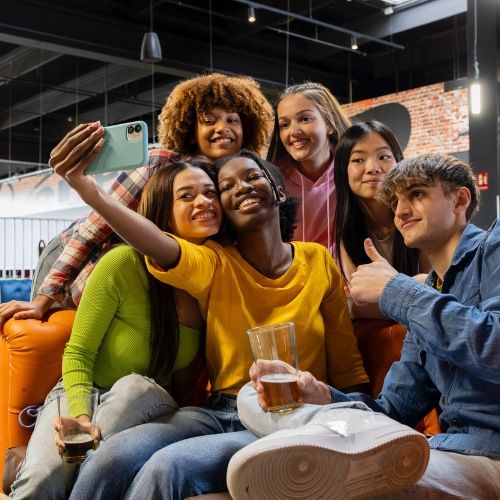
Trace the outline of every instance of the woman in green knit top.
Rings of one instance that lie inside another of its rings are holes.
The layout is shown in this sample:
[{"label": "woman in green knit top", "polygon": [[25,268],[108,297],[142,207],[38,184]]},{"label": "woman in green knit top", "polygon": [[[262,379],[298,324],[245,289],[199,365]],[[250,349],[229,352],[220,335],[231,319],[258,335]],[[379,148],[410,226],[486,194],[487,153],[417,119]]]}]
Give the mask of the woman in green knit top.
[{"label": "woman in green knit top", "polygon": [[[177,408],[176,399],[184,402],[195,387],[198,371],[203,322],[198,306],[187,293],[164,284],[152,277],[146,270],[143,256],[128,245],[122,244],[111,249],[100,259],[87,283],[75,319],[71,335],[63,356],[63,385],[69,393],[79,387],[96,385],[102,394],[96,414],[97,428],[92,429],[97,438],[100,432],[104,438],[127,428],[153,420]],[[200,161],[193,160],[163,167],[154,174],[145,186],[138,211],[162,229],[198,244],[218,233],[221,220],[221,209],[212,177],[212,167]],[[36,490],[37,498],[61,498],[72,488],[74,470],[70,464],[63,464],[54,445],[53,424],[57,414],[54,395],[60,384],[49,395],[37,419],[37,424],[28,448],[27,458],[13,485],[13,498],[35,498],[30,494]],[[88,416],[74,416],[83,427],[90,427]],[[64,446],[56,436],[58,447]]]}]

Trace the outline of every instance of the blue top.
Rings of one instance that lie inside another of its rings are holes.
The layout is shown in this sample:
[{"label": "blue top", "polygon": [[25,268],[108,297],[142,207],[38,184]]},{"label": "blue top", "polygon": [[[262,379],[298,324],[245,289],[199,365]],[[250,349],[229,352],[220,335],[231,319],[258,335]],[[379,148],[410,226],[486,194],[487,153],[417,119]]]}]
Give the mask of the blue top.
[{"label": "blue top", "polygon": [[387,374],[380,394],[376,400],[359,393],[346,395],[332,388],[334,401],[361,400],[376,411],[385,413],[396,420],[412,427],[435,406],[439,405],[442,410],[439,421],[444,432],[429,439],[431,448],[467,454],[500,458],[500,221],[498,218],[487,232],[469,224],[463,232],[450,267],[445,275],[441,293],[430,286],[436,278],[435,272],[430,274],[426,286],[400,273],[388,282],[382,293],[379,305],[384,314],[408,328],[400,361],[394,363]]}]

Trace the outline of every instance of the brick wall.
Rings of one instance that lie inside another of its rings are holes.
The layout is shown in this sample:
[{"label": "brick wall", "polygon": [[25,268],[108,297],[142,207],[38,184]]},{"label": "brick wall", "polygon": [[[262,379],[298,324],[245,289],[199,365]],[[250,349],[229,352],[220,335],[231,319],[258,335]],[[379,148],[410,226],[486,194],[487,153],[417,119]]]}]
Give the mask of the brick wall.
[{"label": "brick wall", "polygon": [[356,102],[342,106],[347,115],[351,117],[383,104],[398,103],[404,106],[409,112],[411,119],[411,132],[409,141],[404,153],[407,158],[425,152],[452,153],[469,151],[468,97],[468,91],[466,87],[445,91],[445,83],[440,83],[419,88]]}]

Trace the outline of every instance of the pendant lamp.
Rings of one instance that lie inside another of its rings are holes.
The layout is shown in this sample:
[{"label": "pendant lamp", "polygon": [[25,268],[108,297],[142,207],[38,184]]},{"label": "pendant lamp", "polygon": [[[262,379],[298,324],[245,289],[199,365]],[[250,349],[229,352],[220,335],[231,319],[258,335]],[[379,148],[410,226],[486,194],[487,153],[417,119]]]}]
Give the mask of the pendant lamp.
[{"label": "pendant lamp", "polygon": [[142,62],[152,63],[156,63],[162,60],[162,52],[160,42],[157,33],[153,31],[153,11],[152,0],[150,3],[150,31],[145,33],[142,41],[140,58]]}]

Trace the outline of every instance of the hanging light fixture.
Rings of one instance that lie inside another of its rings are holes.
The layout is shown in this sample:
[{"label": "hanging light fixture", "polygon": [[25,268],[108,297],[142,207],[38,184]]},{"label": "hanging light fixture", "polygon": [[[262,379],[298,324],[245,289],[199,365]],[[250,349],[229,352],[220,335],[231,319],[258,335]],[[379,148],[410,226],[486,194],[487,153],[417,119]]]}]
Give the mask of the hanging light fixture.
[{"label": "hanging light fixture", "polygon": [[481,114],[481,90],[479,78],[479,65],[477,53],[477,0],[474,0],[474,30],[473,53],[473,60],[474,78],[470,86],[470,110],[471,114],[476,115]]},{"label": "hanging light fixture", "polygon": [[152,63],[156,63],[162,60],[162,52],[160,42],[157,33],[153,31],[153,11],[152,0],[150,2],[150,31],[145,33],[142,41],[140,58],[142,62]]},{"label": "hanging light fixture", "polygon": [[357,37],[355,36],[351,36],[351,49],[354,50],[358,50],[359,47],[357,41]]},{"label": "hanging light fixture", "polygon": [[255,10],[253,6],[249,6],[248,9],[248,20],[250,23],[254,23],[256,20]]}]

